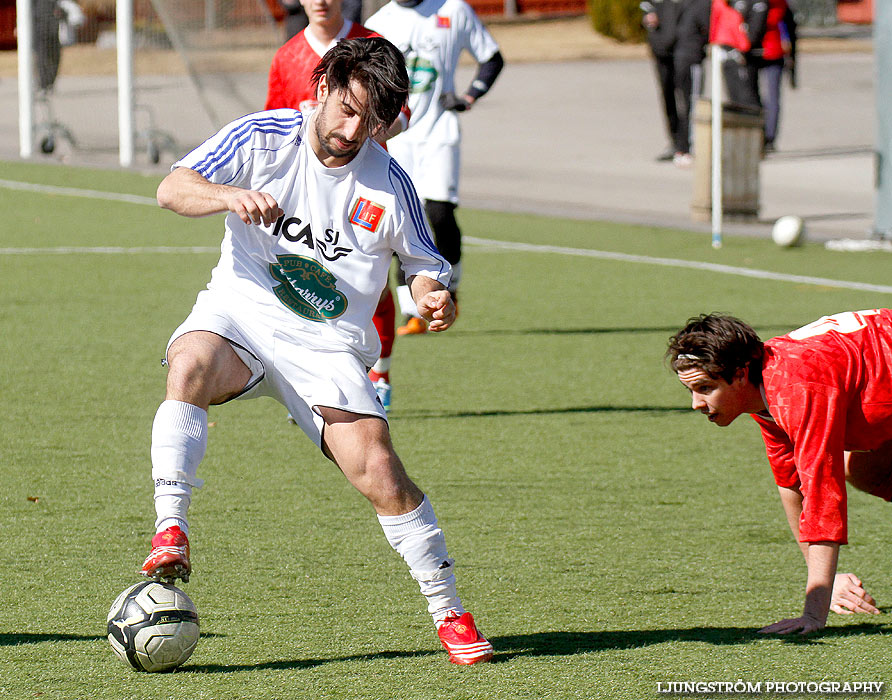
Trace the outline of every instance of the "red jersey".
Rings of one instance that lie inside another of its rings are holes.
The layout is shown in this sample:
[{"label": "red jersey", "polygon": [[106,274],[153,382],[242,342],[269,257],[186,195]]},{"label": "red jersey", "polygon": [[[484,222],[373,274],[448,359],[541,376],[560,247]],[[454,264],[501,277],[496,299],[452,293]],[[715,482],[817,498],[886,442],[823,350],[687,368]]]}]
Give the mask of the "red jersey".
[{"label": "red jersey", "polygon": [[[873,450],[892,439],[892,309],[877,309],[857,312],[847,312],[823,318],[788,334],[766,342],[762,374],[764,397],[772,418],[753,414],[760,427],[775,480],[779,486],[800,489],[804,498],[799,530],[802,542],[847,542],[846,484],[844,470],[844,451]],[[892,493],[875,492],[890,501]]]},{"label": "red jersey", "polygon": [[[307,29],[304,29],[279,48],[273,59],[269,75],[268,92],[265,109],[290,108],[308,112],[316,107],[316,92],[312,84],[312,73],[327,50],[335,44],[324,46],[312,37],[307,37]],[[380,35],[359,24],[346,20],[343,28],[335,41],[342,38],[359,38],[376,37]]]}]

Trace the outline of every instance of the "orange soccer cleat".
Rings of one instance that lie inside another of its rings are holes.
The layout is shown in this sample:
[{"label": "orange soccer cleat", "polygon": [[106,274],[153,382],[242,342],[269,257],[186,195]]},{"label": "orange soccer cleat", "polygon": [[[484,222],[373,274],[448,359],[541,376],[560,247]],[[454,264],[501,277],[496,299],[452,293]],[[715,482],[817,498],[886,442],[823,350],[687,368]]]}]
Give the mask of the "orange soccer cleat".
[{"label": "orange soccer cleat", "polygon": [[427,332],[428,328],[428,325],[426,321],[420,318],[414,317],[409,317],[405,325],[398,328],[396,332],[398,336],[423,334]]}]

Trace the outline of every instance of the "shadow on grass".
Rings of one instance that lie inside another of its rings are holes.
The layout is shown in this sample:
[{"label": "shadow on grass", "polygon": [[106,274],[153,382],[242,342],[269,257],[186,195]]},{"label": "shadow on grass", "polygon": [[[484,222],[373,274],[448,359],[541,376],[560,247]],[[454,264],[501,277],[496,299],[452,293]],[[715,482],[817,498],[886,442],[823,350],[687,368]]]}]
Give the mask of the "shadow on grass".
[{"label": "shadow on grass", "polygon": [[[106,640],[108,635],[102,634],[83,635],[64,633],[28,633],[14,632],[12,633],[0,633],[0,647],[7,646],[14,646],[26,644],[36,644],[50,642],[58,642],[75,641],[73,642]],[[219,637],[219,634],[202,632],[200,637]]]},{"label": "shadow on grass", "polygon": [[601,327],[579,328],[494,329],[464,329],[460,328],[450,329],[449,336],[475,336],[508,335],[512,336],[519,335],[591,335],[614,334],[655,333],[663,333],[672,334],[677,332],[683,324],[681,322],[678,326],[664,327]]},{"label": "shadow on grass", "polygon": [[[469,336],[486,336],[569,335],[604,335],[613,334],[664,333],[668,336],[677,333],[684,325],[686,319],[680,318],[678,324],[670,326],[652,327],[605,327],[571,328],[483,329],[463,329],[459,327],[450,329],[446,337]],[[784,334],[796,326],[797,321],[793,321],[788,325],[758,326],[762,332],[771,332],[778,331]]]},{"label": "shadow on grass", "polygon": [[570,656],[582,653],[612,650],[641,648],[668,642],[700,642],[720,646],[736,645],[771,639],[798,644],[820,644],[825,639],[871,634],[888,634],[890,630],[887,624],[862,623],[855,625],[827,628],[818,634],[804,637],[800,636],[762,635],[754,628],[727,627],[699,627],[680,629],[579,632],[545,632],[523,635],[491,638],[495,651],[494,661],[505,661],[518,656]]},{"label": "shadow on grass", "polygon": [[309,669],[326,664],[352,661],[411,658],[439,655],[440,651],[383,651],[377,653],[335,657],[320,659],[302,659],[267,661],[255,664],[219,664],[187,665],[177,670],[178,673],[232,673],[261,670],[288,670]]},{"label": "shadow on grass", "polygon": [[422,410],[403,413],[396,411],[390,414],[390,418],[423,419],[463,418],[497,416],[548,415],[559,415],[579,413],[646,413],[650,412],[663,413],[692,413],[690,406],[622,406],[597,405],[593,406],[577,406],[548,408],[506,409],[489,409],[458,411],[426,411]]},{"label": "shadow on grass", "polygon": [[106,639],[106,635],[84,635],[61,633],[0,633],[0,646],[15,646],[25,644],[32,644],[48,642],[65,641],[93,641]]},{"label": "shadow on grass", "polygon": [[[826,639],[865,635],[889,634],[889,625],[862,623],[855,625],[827,628],[819,634],[806,637],[770,635],[762,635],[754,628],[731,628],[700,627],[681,629],[582,632],[547,632],[490,638],[495,651],[493,663],[505,662],[517,657],[568,656],[601,651],[642,648],[668,642],[702,642],[719,646],[741,645],[771,639],[794,644],[821,644]],[[408,659],[442,655],[442,651],[384,651],[376,653],[326,658],[279,660],[250,664],[219,664],[187,665],[178,669],[177,673],[235,673],[260,670],[291,670],[310,669],[330,663],[357,661],[374,661],[384,659]]]}]

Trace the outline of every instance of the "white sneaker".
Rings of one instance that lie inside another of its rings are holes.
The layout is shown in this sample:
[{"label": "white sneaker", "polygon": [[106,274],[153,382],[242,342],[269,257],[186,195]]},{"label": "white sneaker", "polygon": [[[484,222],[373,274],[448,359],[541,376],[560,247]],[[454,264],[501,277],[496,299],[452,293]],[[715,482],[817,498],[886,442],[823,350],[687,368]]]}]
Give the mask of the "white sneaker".
[{"label": "white sneaker", "polygon": [[691,153],[682,153],[678,152],[673,157],[673,163],[677,168],[684,169],[688,169],[692,167],[694,162]]}]

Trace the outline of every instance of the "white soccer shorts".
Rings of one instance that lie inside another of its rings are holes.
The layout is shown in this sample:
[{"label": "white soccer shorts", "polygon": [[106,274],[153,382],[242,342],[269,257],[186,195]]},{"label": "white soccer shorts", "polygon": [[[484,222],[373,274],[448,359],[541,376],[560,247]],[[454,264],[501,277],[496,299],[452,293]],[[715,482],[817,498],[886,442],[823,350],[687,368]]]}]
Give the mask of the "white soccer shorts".
[{"label": "white soccer shorts", "polygon": [[413,182],[420,198],[426,200],[445,201],[458,204],[458,190],[460,166],[460,144],[442,144],[410,141],[405,139],[396,138],[388,141],[387,146],[389,152],[409,175]]},{"label": "white soccer shorts", "polygon": [[317,407],[331,407],[354,413],[378,417],[386,421],[387,417],[361,359],[349,350],[324,349],[314,345],[314,336],[308,334],[302,337],[300,331],[282,330],[264,322],[260,315],[222,300],[212,291],[204,290],[199,295],[189,316],[174,332],[168,342],[167,349],[179,337],[191,331],[209,331],[226,339],[253,374],[242,392],[234,398],[245,399],[266,396],[274,398],[285,406],[299,427],[321,448],[324,422]]}]

